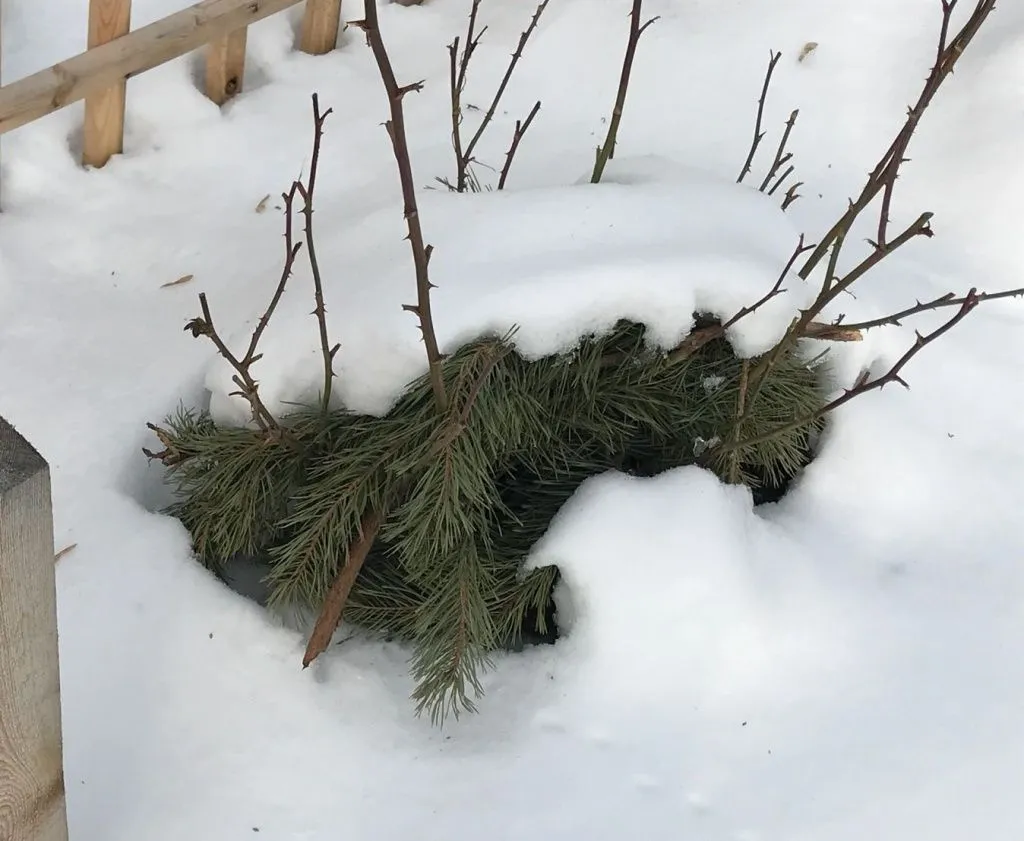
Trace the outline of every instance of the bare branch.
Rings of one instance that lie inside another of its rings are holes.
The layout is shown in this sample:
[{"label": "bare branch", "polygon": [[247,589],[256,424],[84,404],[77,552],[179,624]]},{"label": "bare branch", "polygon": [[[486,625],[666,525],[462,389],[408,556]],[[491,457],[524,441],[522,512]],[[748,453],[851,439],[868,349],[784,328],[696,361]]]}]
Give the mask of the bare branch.
[{"label": "bare branch", "polygon": [[317,317],[324,372],[324,380],[321,398],[321,410],[325,415],[329,410],[334,375],[333,366],[333,359],[339,347],[330,345],[326,321],[326,312],[321,275],[315,247],[313,229],[313,203],[324,123],[333,110],[329,108],[321,114],[318,97],[315,92],[312,96],[314,120],[314,135],[309,176],[306,184],[297,181],[294,188],[303,199],[304,233],[314,286],[315,308],[313,314]]},{"label": "bare branch", "polygon": [[860,395],[882,388],[889,383],[896,382],[909,389],[909,385],[901,376],[902,369],[925,347],[950,330],[966,317],[980,302],[973,288],[963,299],[959,309],[955,315],[932,332],[924,335],[917,333],[914,344],[882,375],[875,377],[866,374],[861,376],[852,388],[843,390],[843,394],[816,410],[764,434],[737,442],[725,445],[718,451],[718,455],[723,455],[734,449],[744,448],[768,441],[811,424]]},{"label": "bare branch", "polygon": [[591,180],[592,183],[599,183],[609,160],[613,158],[628,89],[630,77],[638,43],[645,30],[660,18],[654,17],[641,24],[643,0],[633,0],[630,16],[631,20],[629,37],[623,62],[617,94],[604,144],[597,148],[595,162]]},{"label": "bare branch", "polygon": [[[791,153],[785,151],[792,131],[799,114],[799,109],[792,111],[786,122],[785,127],[772,164],[759,188],[760,192],[765,192],[772,180],[783,165],[793,158]],[[795,168],[790,166],[786,174],[782,175],[768,194],[773,194],[778,187]],[[757,151],[755,147],[752,151]]]},{"label": "bare branch", "polygon": [[364,0],[364,20],[356,23],[364,32],[375,59],[389,102],[391,118],[385,125],[390,138],[399,173],[404,204],[404,212],[416,275],[417,302],[414,308],[409,309],[417,315],[426,351],[431,385],[438,409],[443,412],[447,406],[447,396],[441,369],[442,358],[435,333],[430,298],[429,263],[431,248],[425,243],[417,205],[415,185],[406,133],[402,100],[405,91],[419,89],[415,87],[403,88],[399,86],[379,28],[376,0]]},{"label": "bare branch", "polygon": [[920,120],[944,81],[952,73],[957,62],[995,6],[995,0],[977,0],[975,8],[959,32],[950,41],[948,35],[952,13],[957,5],[957,0],[941,0],[942,17],[935,63],[915,104],[909,108],[904,124],[869,176],[860,196],[851,203],[847,211],[821,240],[800,271],[800,276],[807,279],[839,237],[849,232],[854,222],[879,193],[885,192],[878,227],[877,242],[880,247],[886,246],[889,209],[893,190],[901,167],[906,160],[906,153]]},{"label": "bare branch", "polygon": [[770,51],[770,59],[764,79],[755,119],[754,136],[748,154],[736,182],[741,183],[749,172],[758,149],[765,135],[762,128],[763,116],[767,95],[775,68],[781,56],[781,52]]},{"label": "bare branch", "polygon": [[470,167],[475,149],[492,120],[519,61],[549,1],[543,0],[539,3],[527,28],[521,35],[517,46],[511,57],[505,73],[481,122],[463,150],[461,127],[463,115],[461,99],[465,86],[469,63],[486,27],[474,36],[480,0],[473,0],[470,12],[465,44],[461,58],[457,59],[459,42],[458,37],[449,47],[453,137],[453,146],[455,153],[457,169],[454,190],[461,193],[473,187],[473,179],[470,173]]},{"label": "bare branch", "polygon": [[517,120],[510,147],[506,155],[506,159],[501,171],[497,187],[498,191],[504,189],[514,158],[516,152],[522,139],[533,120],[539,112],[541,106],[541,102],[537,101],[524,121]]},{"label": "bare branch", "polygon": [[[952,306],[962,306],[967,300],[967,296],[957,297],[951,292],[927,302],[919,302],[913,306],[877,319],[869,320],[860,322],[836,324],[835,327],[848,331],[862,331],[884,326],[900,326],[903,319],[922,313]],[[977,293],[973,296],[978,303],[994,300],[1016,297],[1024,297],[1024,287],[993,293]]]}]

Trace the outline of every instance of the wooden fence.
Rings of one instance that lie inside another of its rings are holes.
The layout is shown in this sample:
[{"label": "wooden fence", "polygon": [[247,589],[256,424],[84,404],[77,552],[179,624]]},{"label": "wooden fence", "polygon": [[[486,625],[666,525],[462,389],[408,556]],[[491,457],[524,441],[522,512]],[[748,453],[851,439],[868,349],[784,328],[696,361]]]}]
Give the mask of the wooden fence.
[{"label": "wooden fence", "polygon": [[65,811],[55,589],[55,569],[49,468],[45,460],[7,422],[0,418],[0,840],[5,841],[64,841],[68,838]]},{"label": "wooden fence", "polygon": [[[0,87],[0,135],[76,102],[85,99],[83,164],[102,167],[112,155],[123,151],[126,82],[130,78],[197,49],[206,47],[206,95],[221,105],[241,90],[244,71],[247,25],[298,4],[304,0],[205,0],[134,31],[130,29],[131,0],[89,0],[87,51],[27,77]],[[324,55],[335,47],[340,25],[341,0],[306,0],[299,45],[302,52]]]}]

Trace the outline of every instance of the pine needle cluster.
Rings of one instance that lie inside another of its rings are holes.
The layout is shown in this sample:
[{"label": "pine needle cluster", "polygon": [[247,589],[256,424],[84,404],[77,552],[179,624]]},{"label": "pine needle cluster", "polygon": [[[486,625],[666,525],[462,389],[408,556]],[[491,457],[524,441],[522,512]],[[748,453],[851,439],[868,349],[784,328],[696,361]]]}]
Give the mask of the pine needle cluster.
[{"label": "pine needle cluster", "polygon": [[[610,470],[645,476],[698,461],[707,443],[728,436],[751,441],[819,410],[825,398],[819,376],[795,350],[780,356],[741,419],[744,426],[735,437],[744,363],[721,338],[680,359],[648,344],[642,325],[624,320],[607,334],[587,336],[570,352],[528,361],[515,350],[511,336],[479,339],[444,359],[441,370],[449,400],[445,412],[438,414],[428,375],[412,383],[392,410],[382,417],[310,409],[281,420],[285,435],[218,426],[207,414],[181,411],[159,430],[176,499],[171,510],[190,530],[197,557],[213,569],[238,552],[268,558],[271,605],[320,607],[368,512],[380,512],[382,526],[345,606],[345,621],[411,643],[416,706],[438,720],[474,707],[491,654],[529,633],[549,634],[547,609],[558,571],[553,565],[524,572],[523,563],[558,511],[585,479]],[[740,450],[741,480],[753,486],[781,486],[809,461],[808,435],[820,419]]]}]

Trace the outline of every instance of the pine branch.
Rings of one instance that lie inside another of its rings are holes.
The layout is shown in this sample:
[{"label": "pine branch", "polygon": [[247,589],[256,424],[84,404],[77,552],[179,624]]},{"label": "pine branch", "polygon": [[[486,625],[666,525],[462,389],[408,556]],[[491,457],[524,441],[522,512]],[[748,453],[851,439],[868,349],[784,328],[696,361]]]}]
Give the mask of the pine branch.
[{"label": "pine branch", "polygon": [[304,670],[329,646],[332,637],[341,620],[348,598],[379,531],[383,520],[384,512],[375,510],[367,513],[360,524],[358,535],[346,553],[346,559],[325,598],[320,613],[310,637],[302,661]]},{"label": "pine branch", "polygon": [[417,293],[417,304],[403,306],[418,317],[427,357],[434,398],[439,411],[444,411],[447,405],[447,397],[441,372],[442,357],[437,341],[433,320],[430,299],[429,263],[432,247],[425,244],[416,199],[415,185],[406,132],[402,100],[407,93],[421,91],[423,83],[419,82],[402,87],[398,85],[379,27],[376,0],[364,0],[364,19],[353,24],[363,30],[378,66],[390,106],[390,120],[385,124],[398,166],[404,202],[404,212],[415,269]]},{"label": "pine branch", "polygon": [[591,182],[595,184],[600,182],[608,162],[613,158],[620,124],[623,114],[633,63],[640,38],[646,29],[660,18],[656,16],[641,24],[643,0],[633,0],[630,16],[630,31],[622,66],[616,98],[604,144],[597,148],[595,162]]}]

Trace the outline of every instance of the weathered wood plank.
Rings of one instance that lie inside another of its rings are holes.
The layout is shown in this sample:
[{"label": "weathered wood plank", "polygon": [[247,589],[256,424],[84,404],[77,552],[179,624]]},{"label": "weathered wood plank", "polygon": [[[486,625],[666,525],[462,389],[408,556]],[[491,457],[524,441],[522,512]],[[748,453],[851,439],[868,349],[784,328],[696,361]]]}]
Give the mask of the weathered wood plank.
[{"label": "weathered wood plank", "polygon": [[[123,152],[126,82],[123,80],[86,98],[83,138],[83,165],[101,167],[114,155]],[[96,48],[128,33],[130,28],[131,0],[90,0],[87,44],[89,49]]]},{"label": "weathered wood plank", "polygon": [[302,0],[205,0],[195,5],[131,32],[115,40],[0,88],[0,134],[30,122],[205,45],[214,40],[296,4]]},{"label": "weathered wood plank", "polygon": [[45,461],[4,419],[0,418],[0,838],[4,841],[67,841],[62,753],[52,513],[49,470]]},{"label": "weathered wood plank", "polygon": [[308,54],[319,55],[325,54],[335,49],[337,42],[340,26],[341,0],[307,0],[302,25],[300,40],[300,50]]},{"label": "weathered wood plank", "polygon": [[219,38],[209,43],[206,56],[206,78],[205,83],[207,96],[218,105],[222,105],[242,90],[244,73],[248,28],[242,28]]}]

